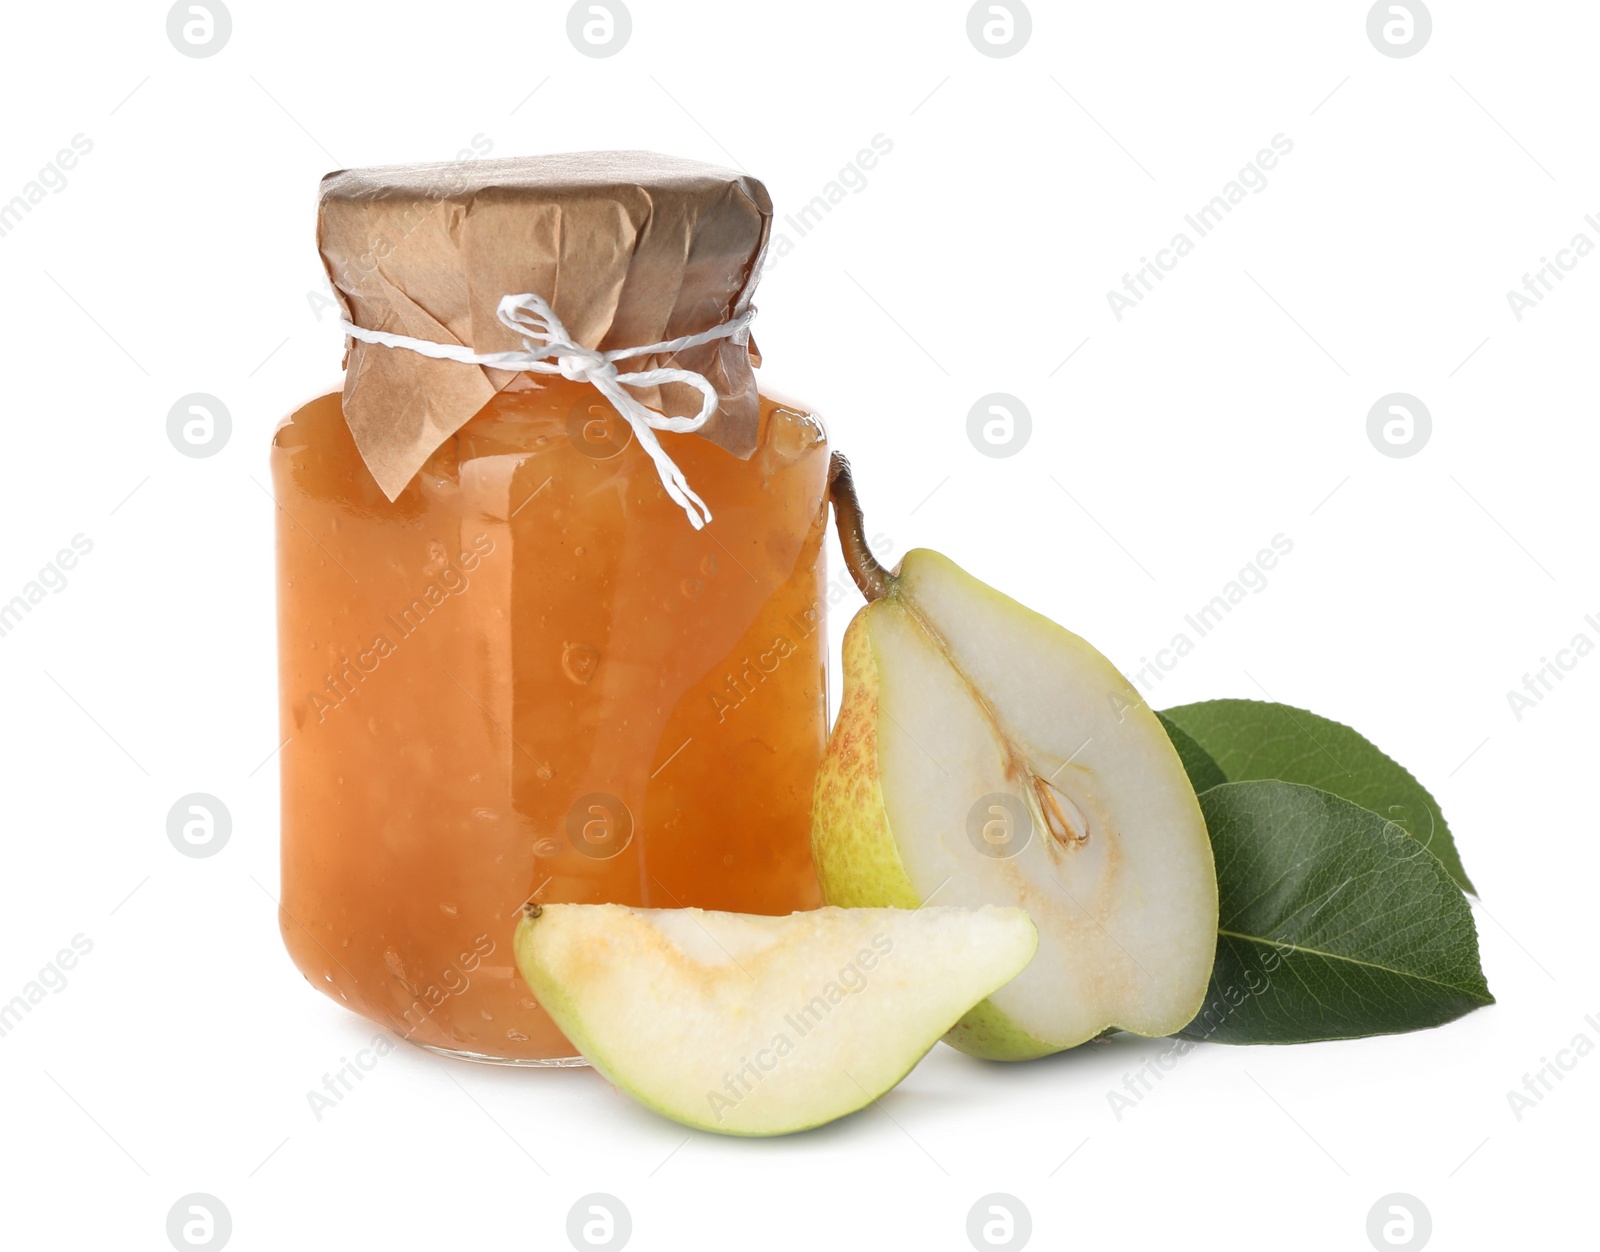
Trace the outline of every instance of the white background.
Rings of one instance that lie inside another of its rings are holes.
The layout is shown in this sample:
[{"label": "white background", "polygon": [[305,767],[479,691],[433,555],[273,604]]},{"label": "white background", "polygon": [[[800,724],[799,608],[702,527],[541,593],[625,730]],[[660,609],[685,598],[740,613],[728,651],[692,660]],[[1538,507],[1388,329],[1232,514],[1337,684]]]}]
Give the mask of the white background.
[{"label": "white background", "polygon": [[[566,36],[564,3],[234,1],[231,40],[211,58],[181,56],[167,40],[164,4],[9,5],[3,21],[1,203],[82,133],[94,149],[0,244],[7,439],[0,601],[18,592],[77,533],[94,549],[0,645],[6,814],[0,1001],[20,991],[79,933],[94,949],[0,1044],[5,1244],[166,1249],[166,1213],[187,1192],[215,1195],[233,1215],[232,1248],[564,1247],[567,1209],[590,1191],[618,1196],[633,1214],[632,1248],[967,1248],[967,1210],[990,1191],[1016,1196],[1032,1212],[1034,1246],[1367,1248],[1366,1214],[1380,1195],[1405,1191],[1432,1212],[1435,1248],[1549,1246],[1590,1220],[1600,1056],[1587,1057],[1519,1121],[1505,1095],[1600,1015],[1594,948],[1596,658],[1518,720],[1505,695],[1600,612],[1593,556],[1594,352],[1600,258],[1587,258],[1518,322],[1505,295],[1600,213],[1595,5],[1434,3],[1432,39],[1412,58],[1382,56],[1367,39],[1365,3],[1034,4],[1032,39],[1010,58],[980,56],[966,36],[966,4],[634,3],[631,42],[608,60],[580,56]],[[317,178],[335,166],[450,158],[482,134],[497,154],[639,146],[747,167],[792,214],[881,132],[894,148],[762,285],[764,380],[817,405],[856,464],[871,526],[903,548],[934,546],[1138,668],[1278,532],[1295,546],[1269,580],[1151,692],[1152,704],[1266,694],[1354,724],[1415,771],[1441,798],[1483,902],[1475,911],[1495,1006],[1430,1033],[1316,1046],[1197,1050],[1118,1121],[1105,1095],[1163,1045],[1129,1038],[1025,1066],[987,1066],[940,1047],[879,1107],[804,1137],[753,1143],[690,1133],[634,1107],[590,1072],[529,1073],[454,1064],[402,1047],[318,1122],[305,1097],[374,1031],[304,985],[277,939],[276,723],[268,437],[282,414],[337,384],[340,349],[312,238]],[[1137,308],[1117,321],[1105,296],[1280,132],[1294,150]],[[210,859],[181,857],[166,839],[167,809],[194,790],[221,796],[234,817],[231,841]],[[990,391],[1018,396],[1032,412],[1032,439],[1009,459],[980,455],[966,435],[967,409]],[[181,457],[166,438],[168,408],[191,391],[222,398],[234,425],[219,455]],[[1367,439],[1368,408],[1397,390],[1425,401],[1434,430],[1417,456],[1385,457]]]}]

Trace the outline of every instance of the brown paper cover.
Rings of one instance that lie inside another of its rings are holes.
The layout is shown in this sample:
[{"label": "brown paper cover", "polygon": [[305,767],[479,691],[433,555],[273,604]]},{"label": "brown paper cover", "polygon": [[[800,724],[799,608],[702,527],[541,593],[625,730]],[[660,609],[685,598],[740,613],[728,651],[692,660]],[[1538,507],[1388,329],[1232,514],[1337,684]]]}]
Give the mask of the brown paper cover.
[{"label": "brown paper cover", "polygon": [[[550,301],[575,343],[601,351],[644,345],[708,329],[743,313],[750,305],[771,223],[771,202],[764,186],[753,177],[692,161],[642,152],[599,152],[336,171],[322,180],[318,224],[320,254],[347,319],[359,327],[465,346],[479,353],[521,349],[521,342],[495,315],[501,296],[532,291]],[[344,414],[364,461],[388,499],[395,499],[437,448],[519,374],[347,339]],[[724,338],[668,356],[630,358],[619,365],[626,371],[673,366],[703,374],[718,391],[719,407],[699,433],[735,455],[749,457],[758,437],[758,400],[751,365],[752,346]],[[677,383],[635,392],[644,403],[671,416],[695,414],[703,397],[693,388]]]}]

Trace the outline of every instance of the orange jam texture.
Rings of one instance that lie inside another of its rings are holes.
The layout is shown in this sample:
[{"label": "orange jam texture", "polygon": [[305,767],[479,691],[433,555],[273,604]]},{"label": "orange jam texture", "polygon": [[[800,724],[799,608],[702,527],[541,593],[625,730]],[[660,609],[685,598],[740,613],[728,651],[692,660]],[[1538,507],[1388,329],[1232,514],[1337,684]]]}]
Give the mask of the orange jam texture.
[{"label": "orange jam texture", "polygon": [[421,1045],[527,1062],[574,1052],[532,998],[515,969],[511,936],[528,899],[785,913],[820,903],[808,845],[811,787],[826,735],[823,530],[827,451],[820,422],[798,408],[763,397],[760,448],[747,462],[694,435],[661,434],[662,444],[715,515],[709,527],[695,532],[623,422],[588,385],[562,380],[500,395],[444,444],[395,503],[384,500],[358,455],[335,394],[311,402],[277,429],[272,450],[277,516],[282,755],[282,933],[294,961],[315,987]]}]

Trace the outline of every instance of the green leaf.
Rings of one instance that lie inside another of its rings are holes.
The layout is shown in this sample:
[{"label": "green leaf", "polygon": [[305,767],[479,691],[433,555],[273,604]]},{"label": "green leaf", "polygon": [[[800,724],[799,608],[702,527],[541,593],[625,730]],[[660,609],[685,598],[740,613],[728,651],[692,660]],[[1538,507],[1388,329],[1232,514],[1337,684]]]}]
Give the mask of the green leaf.
[{"label": "green leaf", "polygon": [[1493,1001],[1480,967],[1476,931],[1469,904],[1439,862],[1393,824],[1342,797],[1308,786],[1273,780],[1220,785],[1199,797],[1214,848],[1219,884],[1219,933],[1216,961],[1205,1007],[1181,1035],[1227,1043],[1292,1043],[1391,1033],[1437,1026]]},{"label": "green leaf", "polygon": [[1220,766],[1197,741],[1163,713],[1157,712],[1157,716],[1177,752],[1191,784],[1197,794],[1228,781]]},{"label": "green leaf", "polygon": [[1275,779],[1316,787],[1361,805],[1410,833],[1438,859],[1461,888],[1475,894],[1438,803],[1412,774],[1350,727],[1291,705],[1227,698],[1166,709],[1162,717],[1179,728],[1216,763],[1228,782]]}]

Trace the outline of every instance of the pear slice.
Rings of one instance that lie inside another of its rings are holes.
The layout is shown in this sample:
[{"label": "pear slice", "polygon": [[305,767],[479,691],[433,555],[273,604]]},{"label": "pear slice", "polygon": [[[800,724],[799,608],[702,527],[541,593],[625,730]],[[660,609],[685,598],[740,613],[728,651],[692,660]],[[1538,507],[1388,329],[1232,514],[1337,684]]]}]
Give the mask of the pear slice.
[{"label": "pear slice", "polygon": [[[824,897],[831,904],[856,906],[1013,905],[1026,909],[1041,933],[1038,952],[1026,970],[963,1018],[946,1041],[975,1056],[1016,1061],[1061,1051],[1116,1027],[1149,1037],[1169,1034],[1189,1023],[1201,1007],[1215,956],[1218,901],[1212,852],[1201,810],[1179,758],[1155,715],[1111,663],[1082,639],[973,578],[937,552],[911,550],[891,576],[845,538],[846,555],[871,602],[849,626],[844,643],[844,696],[814,792],[813,845]],[[841,514],[841,535],[860,514],[852,496]]]},{"label": "pear slice", "polygon": [[686,1125],[731,1135],[767,1136],[815,1127],[860,1109],[894,1086],[963,1014],[1023,969],[1036,951],[1037,931],[1021,909],[824,909],[773,917],[684,909],[646,910],[617,905],[550,904],[530,909],[517,928],[514,945],[519,970],[541,1004],[576,1048],[615,1086],[644,1105]]}]

